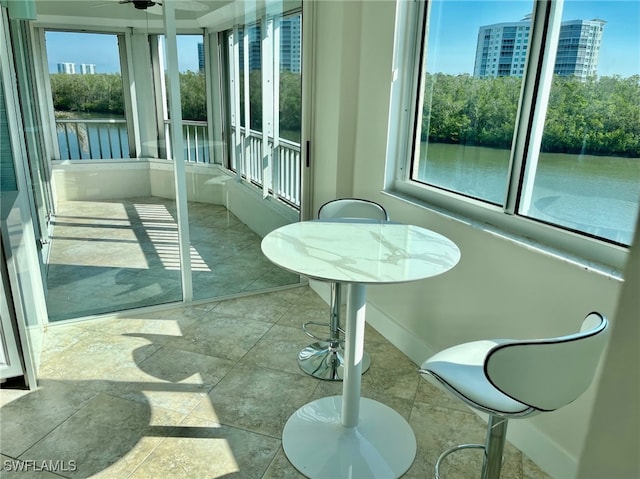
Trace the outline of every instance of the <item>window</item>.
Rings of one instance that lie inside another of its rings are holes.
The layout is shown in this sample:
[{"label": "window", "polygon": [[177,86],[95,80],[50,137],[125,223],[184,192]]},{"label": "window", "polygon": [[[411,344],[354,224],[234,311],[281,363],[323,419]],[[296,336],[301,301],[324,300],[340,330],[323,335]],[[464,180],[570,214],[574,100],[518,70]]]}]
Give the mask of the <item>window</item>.
[{"label": "window", "polygon": [[[51,88],[55,113],[60,159],[89,159],[126,158],[130,157],[129,137],[125,115],[125,103],[120,61],[120,37],[114,34],[64,32],[47,31],[45,35]],[[83,48],[75,47],[82,44]]]},{"label": "window", "polygon": [[[407,18],[416,18],[418,23],[397,38],[396,50],[414,59],[419,79],[411,89],[414,95],[400,100],[414,116],[399,136],[414,145],[406,155],[412,161],[398,165],[394,189],[448,209],[608,264],[619,264],[603,250],[620,250],[631,243],[640,199],[640,73],[640,6],[636,2],[512,1],[479,1],[471,2],[437,0],[400,6]],[[517,28],[529,31],[522,44],[522,59],[513,57],[513,47],[503,40],[498,62],[491,70],[482,56],[482,43],[512,37]],[[593,67],[587,68],[577,52],[584,52],[586,38],[592,41]],[[396,55],[396,63],[404,57]]]},{"label": "window", "polygon": [[[177,34],[176,41],[178,56],[178,72],[179,77],[184,151],[185,159],[190,162],[201,163],[211,163],[210,152],[208,146],[207,104],[205,80],[205,57],[204,38],[203,34]],[[162,107],[164,124],[165,152],[171,152],[169,131],[170,121],[168,98],[168,91],[163,96],[165,103]],[[166,38],[161,34],[158,38],[163,57],[163,64],[166,65]],[[167,78],[162,83],[166,90],[168,83]]]},{"label": "window", "polygon": [[279,110],[280,134],[283,139],[299,144],[301,139],[301,116],[302,112],[301,105],[302,82],[301,73],[301,24],[302,16],[299,12],[280,19],[280,50],[279,54],[280,60]]},{"label": "window", "polygon": [[298,208],[300,202],[300,182],[301,88],[301,68],[302,14],[298,11],[275,15],[267,15],[254,23],[239,25],[223,33],[227,48],[226,80],[228,93],[229,153],[229,166],[239,177],[262,189],[264,197],[272,195]]},{"label": "window", "polygon": [[0,192],[17,191],[18,189],[15,171],[14,158],[12,150],[5,98],[3,80],[0,76]]}]

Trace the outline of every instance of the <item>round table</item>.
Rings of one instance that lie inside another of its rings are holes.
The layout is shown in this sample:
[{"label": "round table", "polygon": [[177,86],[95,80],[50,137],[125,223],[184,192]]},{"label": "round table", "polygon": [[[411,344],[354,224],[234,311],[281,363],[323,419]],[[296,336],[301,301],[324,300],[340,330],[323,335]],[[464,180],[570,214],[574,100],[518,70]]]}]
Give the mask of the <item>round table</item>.
[{"label": "round table", "polygon": [[290,462],[303,474],[312,478],[359,478],[363,477],[388,478],[401,476],[412,464],[416,451],[415,435],[406,420],[398,413],[382,403],[361,397],[361,361],[364,345],[366,285],[408,282],[436,276],[454,267],[460,259],[460,252],[457,246],[444,236],[418,226],[367,220],[343,219],[293,223],[274,230],[263,239],[261,246],[266,257],[282,268],[315,279],[348,284],[347,313],[345,343],[345,366],[342,396],[326,397],[304,405],[289,418],[283,430],[283,449]]}]

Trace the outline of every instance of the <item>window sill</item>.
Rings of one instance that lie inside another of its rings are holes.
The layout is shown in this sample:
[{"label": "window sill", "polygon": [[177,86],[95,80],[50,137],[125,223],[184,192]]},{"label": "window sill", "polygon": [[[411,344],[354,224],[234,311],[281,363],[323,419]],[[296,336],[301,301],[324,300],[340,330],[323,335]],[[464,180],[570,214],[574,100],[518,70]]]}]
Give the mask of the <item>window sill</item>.
[{"label": "window sill", "polygon": [[[528,250],[542,254],[613,280],[622,281],[624,268],[628,254],[628,249],[589,238],[581,238],[576,234],[555,228],[521,217],[498,213],[501,217],[497,225],[491,220],[496,218],[496,212],[490,209],[477,206],[479,210],[486,210],[472,217],[471,215],[433,204],[427,201],[397,190],[389,190],[382,193],[404,202],[419,207],[485,233],[510,242]],[[588,244],[589,254],[582,255],[540,240],[522,232],[528,229],[538,229],[542,236],[552,237],[557,236],[563,239],[559,243],[568,243],[574,240],[578,243]],[[606,258],[604,261],[597,257],[600,255]]]}]

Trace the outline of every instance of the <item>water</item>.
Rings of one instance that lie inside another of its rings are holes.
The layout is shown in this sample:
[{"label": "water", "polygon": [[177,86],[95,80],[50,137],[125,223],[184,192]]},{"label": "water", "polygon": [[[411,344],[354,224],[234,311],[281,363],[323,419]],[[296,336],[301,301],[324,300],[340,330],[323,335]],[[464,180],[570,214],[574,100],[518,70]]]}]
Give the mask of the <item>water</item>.
[{"label": "water", "polygon": [[[539,160],[530,202],[522,205],[519,214],[548,222],[623,244],[629,245],[632,239],[640,201],[640,159],[602,156],[541,153]],[[502,206],[505,200],[510,150],[459,145],[422,143],[417,178],[421,181]],[[423,157],[428,150],[428,161]]]},{"label": "water", "polygon": [[[58,137],[61,159],[130,159],[127,127],[125,123],[85,123],[78,119],[78,135],[74,123],[58,123]],[[188,161],[209,162],[209,152],[207,146],[206,127],[189,125],[183,125],[184,154]],[[196,132],[199,136],[196,144]]]},{"label": "water", "polygon": [[58,123],[58,142],[60,149],[61,159],[122,159],[129,158],[129,149],[127,129],[125,124],[96,124],[84,123],[80,121],[77,132],[75,124],[69,123]]}]

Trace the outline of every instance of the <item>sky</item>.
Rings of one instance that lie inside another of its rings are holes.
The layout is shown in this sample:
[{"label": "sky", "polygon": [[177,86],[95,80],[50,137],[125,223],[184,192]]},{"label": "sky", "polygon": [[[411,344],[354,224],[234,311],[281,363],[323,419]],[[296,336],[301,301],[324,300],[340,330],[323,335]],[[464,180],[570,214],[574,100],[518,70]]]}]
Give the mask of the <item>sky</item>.
[{"label": "sky", "polygon": [[[84,63],[95,64],[97,73],[109,73],[120,72],[117,36],[113,34],[98,34],[59,32],[46,32],[46,38],[49,72],[57,73],[57,63],[69,62],[77,64],[75,71],[79,71],[79,65]],[[199,68],[198,63],[197,44],[203,41],[202,35],[179,35],[177,38],[179,71],[183,72],[189,70],[197,72]]]},{"label": "sky", "polygon": [[[428,72],[439,72],[452,74],[473,73],[478,31],[480,26],[504,22],[518,22],[533,10],[533,0],[464,1],[450,0],[435,0],[432,6],[432,21],[429,31],[439,30],[444,33],[437,45],[437,56],[431,53],[427,66]],[[602,0],[598,1],[576,0],[565,0],[563,11],[562,20],[590,20],[596,18],[607,21],[604,27],[598,67],[598,75],[603,76],[619,75],[625,77],[640,73],[640,2],[636,0]],[[456,31],[455,35],[448,33]]]},{"label": "sky", "polygon": [[[476,48],[478,28],[483,25],[520,20],[532,11],[533,0],[507,0],[485,1],[435,0],[432,9],[433,18],[430,30],[440,29],[444,32],[451,32],[438,43],[438,55],[430,55],[428,70],[452,74],[468,73],[472,74]],[[640,74],[640,1],[634,0],[566,0],[564,5],[563,20],[599,18],[607,22],[604,29],[599,60],[598,74],[602,76],[619,75],[623,77]],[[115,35],[46,32],[49,70],[56,73],[58,62],[88,63],[95,64],[97,73],[119,72],[117,40]],[[178,40],[179,71],[198,71],[197,44],[203,37],[191,35],[185,36],[179,35]]]}]

